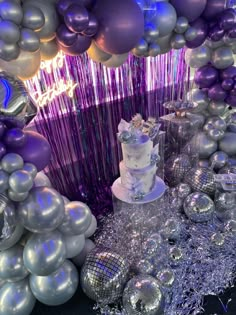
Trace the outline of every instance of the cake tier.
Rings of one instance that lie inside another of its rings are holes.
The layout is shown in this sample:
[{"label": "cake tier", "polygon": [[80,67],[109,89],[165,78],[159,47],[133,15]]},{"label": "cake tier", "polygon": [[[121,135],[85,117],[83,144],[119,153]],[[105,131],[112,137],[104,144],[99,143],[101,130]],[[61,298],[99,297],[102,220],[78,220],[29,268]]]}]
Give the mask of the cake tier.
[{"label": "cake tier", "polygon": [[121,184],[128,190],[135,192],[139,192],[145,194],[145,195],[149,193],[153,188],[155,184],[157,167],[154,163],[154,165],[150,165],[150,163],[147,167],[140,169],[133,169],[127,168],[124,162],[125,161],[121,161],[119,166],[120,170]]},{"label": "cake tier", "polygon": [[134,143],[122,143],[122,148],[123,160],[127,168],[134,169],[141,169],[146,167],[150,165],[151,155],[153,147],[153,143],[148,136],[144,135],[140,137],[139,141]]}]

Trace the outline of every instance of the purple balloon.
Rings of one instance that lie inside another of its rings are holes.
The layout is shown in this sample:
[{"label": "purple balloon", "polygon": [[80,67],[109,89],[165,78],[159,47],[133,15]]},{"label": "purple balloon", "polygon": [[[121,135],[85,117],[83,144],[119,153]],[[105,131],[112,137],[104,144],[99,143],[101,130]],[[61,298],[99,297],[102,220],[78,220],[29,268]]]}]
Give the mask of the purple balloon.
[{"label": "purple balloon", "polygon": [[26,136],[22,129],[18,128],[11,128],[13,129],[9,129],[5,134],[3,140],[7,147],[14,148],[18,148],[22,147],[25,143],[26,139]]},{"label": "purple balloon", "polygon": [[0,139],[2,137],[6,130],[7,129],[5,124],[4,123],[0,121]]},{"label": "purple balloon", "polygon": [[230,79],[227,79],[223,80],[221,85],[222,87],[225,91],[229,91],[233,88],[234,82],[234,80],[229,78]]},{"label": "purple balloon", "polygon": [[225,99],[225,101],[226,103],[234,107],[236,107],[236,96],[230,95]]},{"label": "purple balloon", "polygon": [[76,39],[76,33],[72,32],[67,28],[65,24],[62,24],[58,27],[56,35],[57,39],[57,40],[59,43],[59,44],[64,46],[67,47],[72,46]]},{"label": "purple balloon", "polygon": [[227,37],[230,38],[234,38],[232,39],[236,38],[236,26],[233,26],[235,27],[231,27],[233,28],[227,32]]},{"label": "purple balloon", "polygon": [[5,145],[1,142],[0,143],[0,159],[2,159],[2,158],[6,153],[6,149]]},{"label": "purple balloon", "polygon": [[208,91],[208,97],[212,100],[219,101],[223,101],[227,96],[227,92],[222,88],[220,83],[217,83],[211,87]]},{"label": "purple balloon", "polygon": [[15,148],[13,152],[19,154],[23,158],[25,163],[31,163],[35,165],[38,171],[38,172],[42,170],[47,166],[50,161],[51,155],[51,149],[49,144],[46,138],[39,134],[39,133],[31,131],[24,131],[26,138],[26,140],[24,146],[20,148]]},{"label": "purple balloon", "polygon": [[137,44],[143,35],[144,31],[144,17],[143,13],[138,5],[135,0],[97,0],[93,10],[93,14],[97,17],[99,26],[98,31],[94,39],[99,48],[108,53],[115,54],[123,54],[128,52],[132,50]]},{"label": "purple balloon", "polygon": [[68,47],[61,46],[62,51],[66,53],[68,55],[72,56],[76,56],[81,54],[85,52],[90,46],[92,41],[90,37],[84,36],[80,34],[77,34],[76,39],[72,46]]},{"label": "purple balloon", "polygon": [[219,24],[221,29],[226,30],[224,31],[232,29],[232,27],[234,27],[236,23],[236,14],[235,10],[231,9],[226,9],[221,15],[219,19]]},{"label": "purple balloon", "polygon": [[189,22],[193,22],[195,20],[200,17],[206,6],[207,0],[171,0],[170,2],[174,7],[176,9],[178,17],[179,16],[183,16],[187,18]]},{"label": "purple balloon", "polygon": [[216,25],[211,28],[210,29],[208,33],[208,38],[209,36],[210,40],[214,41],[218,41],[222,39],[225,33],[226,32],[217,25]]},{"label": "purple balloon", "polygon": [[217,82],[219,75],[218,70],[209,64],[198,69],[195,74],[194,80],[197,85],[201,88],[208,88],[210,87]]},{"label": "purple balloon", "polygon": [[[202,16],[207,20],[211,20],[215,18],[215,17],[226,9],[227,1],[228,0],[208,0],[204,11]],[[200,1],[202,0],[198,0]]]},{"label": "purple balloon", "polygon": [[64,15],[64,20],[66,25],[72,32],[79,33],[83,31],[88,27],[89,23],[89,16],[88,12],[86,8],[80,5],[74,4],[72,4],[66,11]]},{"label": "purple balloon", "polygon": [[220,71],[220,77],[222,81],[226,79],[235,79],[236,77],[236,67],[234,66],[229,66],[229,67],[225,69]]},{"label": "purple balloon", "polygon": [[234,87],[230,92],[230,96],[236,96],[236,86],[234,86]]},{"label": "purple balloon", "polygon": [[189,48],[195,48],[201,46],[207,37],[208,33],[208,24],[201,18],[198,19],[192,23],[191,22],[191,26],[195,28],[197,31],[197,35],[194,39],[190,41],[186,41],[186,46]]},{"label": "purple balloon", "polygon": [[93,36],[97,33],[98,29],[98,23],[97,19],[93,14],[89,13],[89,24],[87,29],[82,32],[83,35],[88,36]]}]

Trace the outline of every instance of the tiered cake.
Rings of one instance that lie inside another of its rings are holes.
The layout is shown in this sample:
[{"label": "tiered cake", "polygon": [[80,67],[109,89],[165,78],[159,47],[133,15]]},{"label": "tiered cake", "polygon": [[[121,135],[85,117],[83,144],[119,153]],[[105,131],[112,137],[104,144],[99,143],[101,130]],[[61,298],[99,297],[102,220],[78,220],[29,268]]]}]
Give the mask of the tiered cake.
[{"label": "tiered cake", "polygon": [[123,159],[120,163],[119,167],[120,171],[120,178],[115,181],[112,187],[113,194],[120,200],[130,203],[145,203],[150,202],[162,196],[166,188],[164,183],[156,174],[158,166],[159,156],[159,147],[158,143],[154,148],[153,141],[159,130],[159,126],[154,119],[150,119],[145,123],[140,115],[136,115],[129,124],[122,119],[118,127],[119,132],[118,134],[118,138],[121,144]]}]

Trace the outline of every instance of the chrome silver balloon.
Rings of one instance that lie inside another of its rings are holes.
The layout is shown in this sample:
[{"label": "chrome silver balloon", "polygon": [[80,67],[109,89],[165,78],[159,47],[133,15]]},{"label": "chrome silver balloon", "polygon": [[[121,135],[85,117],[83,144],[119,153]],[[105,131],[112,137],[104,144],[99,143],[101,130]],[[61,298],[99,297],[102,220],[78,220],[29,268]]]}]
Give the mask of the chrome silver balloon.
[{"label": "chrome silver balloon", "polygon": [[43,276],[47,276],[56,271],[64,262],[66,258],[66,247],[61,233],[57,231],[47,233],[43,234],[34,234],[30,237],[25,246],[24,251],[23,257],[24,259],[24,263],[27,269],[32,273],[36,275]]},{"label": "chrome silver balloon", "polygon": [[30,192],[28,198],[19,204],[17,210],[19,222],[21,222],[24,227],[30,231],[37,233],[43,233],[52,231],[58,227],[62,222],[64,218],[64,204],[63,200],[61,196],[58,192],[51,188],[45,187],[34,187]]},{"label": "chrome silver balloon", "polygon": [[189,27],[186,31],[184,35],[186,40],[188,41],[192,41],[193,40],[198,36],[198,33],[197,29],[193,27]]},{"label": "chrome silver balloon", "polygon": [[37,174],[37,170],[36,166],[31,163],[25,163],[22,169],[26,171],[31,174],[31,175],[33,179],[35,178]]},{"label": "chrome silver balloon", "polygon": [[149,42],[150,44],[155,42],[155,41],[159,36],[159,31],[157,26],[153,24],[149,23],[146,26],[145,24],[144,34],[144,38],[148,44]]},{"label": "chrome silver balloon", "polygon": [[217,116],[219,115],[223,115],[226,110],[227,106],[228,105],[224,102],[220,101],[210,101],[210,102],[207,109],[210,114],[213,115]]},{"label": "chrome silver balloon", "polygon": [[5,192],[8,188],[9,186],[8,182],[9,178],[9,174],[3,170],[0,170],[0,193],[1,193]]},{"label": "chrome silver balloon", "polygon": [[29,273],[27,269],[25,268],[23,260],[23,246],[19,245],[16,245],[4,251],[0,251],[0,278],[6,281],[11,282],[15,282],[21,280],[22,280],[27,277]]},{"label": "chrome silver balloon", "polygon": [[28,196],[29,194],[28,190],[27,192],[19,193],[14,191],[10,189],[7,192],[8,198],[12,201],[16,202],[20,202],[24,201]]},{"label": "chrome silver balloon", "polygon": [[182,17],[178,17],[176,23],[175,29],[174,29],[176,33],[181,34],[185,33],[187,30],[189,26],[188,21],[186,17],[180,16]]},{"label": "chrome silver balloon", "polygon": [[17,193],[25,193],[29,191],[33,186],[33,179],[31,175],[31,174],[24,170],[18,170],[11,173],[11,175],[9,177],[9,185],[10,189]]},{"label": "chrome silver balloon", "polygon": [[34,180],[34,187],[50,187],[48,188],[52,187],[52,185],[50,181],[50,180],[46,174],[42,172],[38,172]]},{"label": "chrome silver balloon", "polygon": [[212,54],[211,61],[214,67],[218,69],[225,69],[230,66],[234,64],[234,58],[232,50],[230,47],[222,46],[224,47],[220,47],[213,51]]},{"label": "chrome silver balloon", "polygon": [[215,173],[209,169],[205,168],[195,167],[197,168],[192,168],[186,175],[184,179],[184,182],[188,184],[192,189],[194,191],[198,191],[207,194],[211,195],[214,194],[216,187],[214,179],[214,175]]},{"label": "chrome silver balloon", "polygon": [[218,141],[222,139],[224,136],[225,132],[222,130],[217,129],[213,128],[214,129],[209,130],[207,134],[210,139],[214,141]]},{"label": "chrome silver balloon", "polygon": [[124,291],[122,301],[123,299],[123,304],[125,311],[127,315],[162,315],[164,311],[164,298],[158,280],[150,276],[146,275],[140,275],[131,279],[127,284]]},{"label": "chrome silver balloon", "polygon": [[207,64],[211,59],[211,49],[206,46],[202,45],[202,46],[192,49],[187,49],[185,54],[185,58],[186,64],[192,68],[199,68]]},{"label": "chrome silver balloon", "polygon": [[92,215],[92,219],[90,224],[88,228],[85,232],[84,234],[85,238],[88,238],[92,236],[95,232],[97,228],[97,221],[94,215]]},{"label": "chrome silver balloon", "polygon": [[83,249],[77,256],[73,257],[73,259],[72,260],[75,265],[81,267],[84,263],[88,254],[95,248],[95,246],[94,242],[89,239],[87,239],[86,238],[84,247]]},{"label": "chrome silver balloon", "polygon": [[176,49],[180,49],[184,47],[186,43],[185,37],[181,34],[174,34],[172,37],[171,42],[171,46],[172,48],[178,50]]},{"label": "chrome silver balloon", "polygon": [[46,42],[41,43],[40,45],[40,49],[41,59],[44,60],[49,60],[53,59],[57,55],[59,51],[59,47],[56,39],[53,39],[53,40]]},{"label": "chrome silver balloon", "polygon": [[161,49],[159,45],[155,43],[153,43],[149,45],[148,50],[148,55],[151,57],[155,57],[157,56],[161,53]]},{"label": "chrome silver balloon", "polygon": [[207,109],[209,102],[209,100],[207,92],[199,89],[192,89],[187,95],[187,99],[192,102],[197,103],[197,107],[193,109],[193,112],[196,113],[200,113]]},{"label": "chrome silver balloon", "polygon": [[81,202],[75,201],[76,202],[71,202],[66,205],[65,208],[65,216],[63,222],[58,228],[63,234],[72,236],[82,234],[87,230],[90,225],[92,220],[92,216],[91,211],[87,205]]},{"label": "chrome silver balloon", "polygon": [[213,127],[214,128],[220,130],[225,131],[227,127],[227,125],[224,119],[221,118],[217,116],[214,116],[207,119],[206,124],[212,125]]},{"label": "chrome silver balloon", "polygon": [[82,233],[81,235],[69,236],[64,235],[63,238],[63,242],[65,246],[66,250],[66,258],[72,258],[77,256],[83,250],[85,243],[85,237]]},{"label": "chrome silver balloon", "polygon": [[40,43],[39,36],[33,30],[26,28],[22,28],[21,30],[20,39],[18,43],[19,47],[23,50],[30,52],[36,52],[40,47]]},{"label": "chrome silver balloon", "polygon": [[20,30],[18,26],[14,23],[10,21],[2,21],[4,20],[0,21],[0,27],[1,31],[0,36],[0,40],[4,41],[7,44],[15,44],[19,41],[20,37]]},{"label": "chrome silver balloon", "polygon": [[210,157],[217,149],[217,142],[211,139],[203,132],[198,132],[191,140],[189,144],[187,145],[186,150],[187,150],[189,154],[198,154],[200,159],[206,159]]},{"label": "chrome silver balloon", "polygon": [[161,50],[161,54],[164,54],[170,51],[171,49],[171,41],[172,33],[169,33],[168,35],[161,37],[156,40],[156,44],[158,44]]},{"label": "chrome silver balloon", "polygon": [[13,172],[21,169],[22,167],[23,169],[24,162],[21,156],[17,154],[13,153],[8,153],[2,158],[1,163],[2,170],[3,170],[8,173],[12,173]]},{"label": "chrome silver balloon", "polygon": [[140,57],[146,55],[144,54],[148,53],[148,45],[147,41],[143,38],[142,37],[134,48],[133,47],[132,53],[136,56]]},{"label": "chrome silver balloon", "polygon": [[203,193],[199,192],[195,192],[190,195],[185,199],[184,204],[184,211],[188,218],[194,222],[206,222],[210,220],[212,218],[215,207],[214,203],[211,198],[207,195]]},{"label": "chrome silver balloon", "polygon": [[2,40],[0,40],[0,58],[5,61],[8,62],[12,61],[13,60],[17,59],[20,53],[20,49],[18,45],[15,43],[9,43],[11,44],[6,43]]},{"label": "chrome silver balloon", "polygon": [[31,30],[37,31],[41,30],[45,23],[45,18],[43,12],[38,8],[32,5],[33,6],[24,6],[23,4],[23,15],[22,26],[26,28],[33,29]]},{"label": "chrome silver balloon", "polygon": [[15,24],[20,25],[22,21],[23,15],[21,4],[16,2],[17,1],[6,1],[8,0],[0,2],[0,16],[3,20],[8,21],[14,22]]},{"label": "chrome silver balloon", "polygon": [[0,293],[0,315],[10,315],[14,314],[21,315],[30,315],[35,305],[36,301],[35,297],[33,295],[31,290],[30,289],[28,279],[25,279],[20,281],[12,283],[7,283],[1,288]]},{"label": "chrome silver balloon", "polygon": [[34,295],[38,300],[44,304],[49,305],[59,305],[63,304],[69,300],[75,293],[78,286],[78,273],[76,268],[70,260],[66,260],[62,266],[53,273],[48,276],[43,276],[45,277],[34,275],[30,275],[30,287]]},{"label": "chrome silver balloon", "polygon": [[109,249],[98,247],[89,253],[87,257],[84,265],[81,271],[81,286],[85,294],[91,299],[103,304],[109,304],[115,302],[122,294],[124,286],[128,278],[129,266],[127,262],[123,257]]},{"label": "chrome silver balloon", "polygon": [[232,156],[236,155],[236,140],[235,133],[230,132],[226,132],[224,135],[224,136],[219,142],[219,149],[224,152],[230,156]]}]

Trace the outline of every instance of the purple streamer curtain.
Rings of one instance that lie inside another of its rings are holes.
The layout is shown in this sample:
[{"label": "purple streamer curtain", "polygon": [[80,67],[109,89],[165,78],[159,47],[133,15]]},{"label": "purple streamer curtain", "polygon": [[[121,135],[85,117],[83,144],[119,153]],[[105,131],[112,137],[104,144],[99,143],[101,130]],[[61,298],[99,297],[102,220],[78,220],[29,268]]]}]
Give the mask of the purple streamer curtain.
[{"label": "purple streamer curtain", "polygon": [[32,95],[43,93],[53,84],[63,78],[67,80],[71,79],[78,84],[74,91],[74,95],[71,99],[64,93],[58,96],[48,104],[41,109],[34,123],[38,131],[47,138],[52,148],[52,159],[46,170],[55,188],[71,200],[80,200],[86,202],[97,216],[102,215],[111,209],[111,196],[110,187],[112,183],[119,175],[119,162],[122,158],[116,135],[119,122],[122,117],[128,121],[137,113],[142,114],[145,119],[149,116],[159,117],[165,113],[161,105],[165,101],[177,98],[183,98],[189,86],[190,74],[184,63],[184,51],[177,52],[175,51],[157,58],[147,59],[130,56],[127,62],[121,67],[117,69],[108,69],[89,60],[86,54],[78,57],[66,57],[63,67],[54,68],[50,74],[42,70],[37,77],[26,83]]}]

